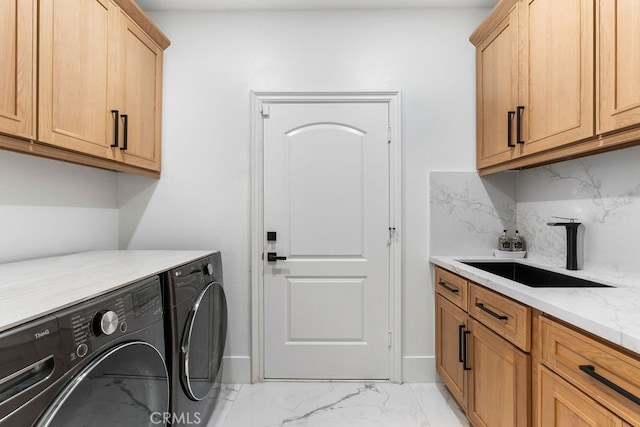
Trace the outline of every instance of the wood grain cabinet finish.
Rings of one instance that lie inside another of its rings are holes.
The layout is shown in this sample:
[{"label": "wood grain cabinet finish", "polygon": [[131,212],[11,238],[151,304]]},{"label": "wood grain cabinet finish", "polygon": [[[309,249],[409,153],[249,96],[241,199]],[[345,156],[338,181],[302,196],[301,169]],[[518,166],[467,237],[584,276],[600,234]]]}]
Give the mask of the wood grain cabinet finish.
[{"label": "wood grain cabinet finish", "polygon": [[630,425],[594,401],[585,394],[565,381],[557,375],[542,366],[538,371],[539,394],[538,398],[539,406],[536,427],[560,427],[573,426],[596,427],[625,427]]},{"label": "wood grain cabinet finish", "polygon": [[117,6],[109,0],[58,0],[40,2],[39,32],[39,113],[38,140],[51,145],[107,159],[115,159],[115,150],[110,147],[115,131],[111,110],[116,109],[118,103],[115,77],[118,69],[118,48],[117,44],[118,24]]},{"label": "wood grain cabinet finish", "polygon": [[[530,426],[531,388],[531,356],[504,338],[513,339],[512,325],[518,325],[529,334],[530,316],[519,313],[519,304],[488,289],[482,287],[446,270],[437,267],[435,278],[459,289],[464,285],[468,287],[469,312],[451,297],[451,293],[436,282],[436,362],[437,372],[451,393],[465,411],[473,426],[500,427]],[[475,320],[472,313],[473,301],[484,301],[486,308],[512,316],[506,327],[502,319],[487,318],[485,310]]]},{"label": "wood grain cabinet finish", "polygon": [[436,293],[441,295],[463,310],[467,311],[468,288],[468,284],[467,280],[442,268],[436,267],[435,270],[435,285]]},{"label": "wood grain cabinet finish", "polygon": [[0,6],[0,133],[16,136],[22,138],[31,139],[35,138],[36,125],[35,98],[35,81],[36,77],[35,62],[36,54],[35,31],[37,9],[35,0],[2,0]]},{"label": "wood grain cabinet finish", "polygon": [[[637,71],[640,66],[640,2],[633,0],[600,1],[596,0],[501,0],[492,12],[469,38],[476,47],[477,67],[477,169],[483,174],[509,169],[525,168],[635,145],[640,142],[640,81]],[[506,101],[513,93],[514,73],[517,80],[517,101]],[[512,53],[511,63],[502,56],[517,44],[517,53]],[[516,146],[508,149],[506,133]],[[512,29],[515,13],[518,18],[517,30]],[[509,71],[515,62],[518,71]],[[508,132],[507,123],[513,128]]]},{"label": "wood grain cabinet finish", "polygon": [[531,368],[530,355],[525,353],[476,320],[470,320],[469,366],[470,368],[467,416],[475,427],[523,427],[529,425],[530,397],[530,378]]},{"label": "wood grain cabinet finish", "polygon": [[640,78],[637,73],[640,68],[640,7],[637,0],[598,1],[599,8],[598,31],[598,95],[598,110],[597,133],[605,133],[622,129],[640,124]]},{"label": "wood grain cabinet finish", "polygon": [[522,111],[523,131],[523,155],[534,153],[555,148],[594,136],[594,0],[523,0],[520,9],[521,30],[520,34],[521,56],[520,103],[525,107]]},{"label": "wood grain cabinet finish", "polygon": [[514,159],[520,155],[521,147],[517,144],[514,128],[516,108],[518,104],[518,4],[516,3],[511,10],[479,45],[476,50],[476,84],[477,94],[476,98],[477,166],[480,169]]},{"label": "wood grain cabinet finish", "polygon": [[540,353],[540,363],[568,381],[584,393],[618,416],[634,425],[640,425],[640,357],[633,356],[553,320],[542,316],[537,320],[541,338]]},{"label": "wood grain cabinet finish", "polygon": [[467,408],[467,373],[464,362],[464,343],[468,322],[467,313],[439,294],[436,294],[436,367],[438,373],[450,392],[463,409]]},{"label": "wood grain cabinet finish", "polygon": [[122,90],[119,104],[123,130],[122,139],[118,151],[119,159],[128,164],[152,170],[159,171],[161,162],[161,112],[162,68],[163,50],[125,14],[120,13],[120,35],[121,69],[118,87]]},{"label": "wood grain cabinet finish", "polygon": [[529,352],[531,348],[531,308],[525,305],[478,285],[472,283],[469,286],[469,306],[468,310],[469,314],[524,351]]},{"label": "wood grain cabinet finish", "polygon": [[0,148],[102,168],[158,177],[160,169],[162,60],[163,51],[170,43],[132,0],[7,0],[0,3],[0,42],[3,47],[0,57],[0,134]]}]

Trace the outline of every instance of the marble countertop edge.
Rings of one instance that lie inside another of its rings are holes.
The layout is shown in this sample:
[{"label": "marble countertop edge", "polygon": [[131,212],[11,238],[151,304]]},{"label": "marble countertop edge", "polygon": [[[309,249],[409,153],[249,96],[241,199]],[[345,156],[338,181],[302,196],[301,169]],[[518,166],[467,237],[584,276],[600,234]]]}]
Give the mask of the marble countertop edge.
[{"label": "marble countertop edge", "polygon": [[513,260],[488,257],[450,256],[429,256],[429,262],[454,272],[470,280],[566,322],[631,351],[640,354],[640,313],[637,309],[640,303],[640,286],[634,286],[634,282],[623,279],[617,279],[598,274],[581,271],[573,272],[557,268],[542,266],[523,260],[516,261],[526,264],[533,265],[561,273],[614,286],[614,288],[533,288],[505,278],[486,272],[462,263],[461,261],[487,261],[508,262]]},{"label": "marble countertop edge", "polygon": [[0,332],[7,330],[129,285],[204,257],[211,255],[215,251],[197,250],[110,250],[87,252],[0,264]]}]

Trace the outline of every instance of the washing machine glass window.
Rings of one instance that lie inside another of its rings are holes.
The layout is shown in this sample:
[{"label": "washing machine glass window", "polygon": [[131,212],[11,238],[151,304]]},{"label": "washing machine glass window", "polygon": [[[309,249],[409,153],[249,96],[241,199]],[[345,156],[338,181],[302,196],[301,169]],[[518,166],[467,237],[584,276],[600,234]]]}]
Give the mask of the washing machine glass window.
[{"label": "washing machine glass window", "polygon": [[208,396],[211,391],[215,386],[220,384],[221,367],[227,328],[227,308],[225,295],[221,283],[213,282],[206,286],[196,300],[189,314],[181,346],[181,380],[186,393],[192,400],[201,400]]},{"label": "washing machine glass window", "polygon": [[82,370],[60,394],[38,422],[37,427],[54,426],[85,426],[89,427],[104,426],[153,426],[164,425],[163,416],[168,411],[169,399],[169,386],[167,369],[162,356],[154,346],[142,341],[134,341],[118,345],[99,356]]}]

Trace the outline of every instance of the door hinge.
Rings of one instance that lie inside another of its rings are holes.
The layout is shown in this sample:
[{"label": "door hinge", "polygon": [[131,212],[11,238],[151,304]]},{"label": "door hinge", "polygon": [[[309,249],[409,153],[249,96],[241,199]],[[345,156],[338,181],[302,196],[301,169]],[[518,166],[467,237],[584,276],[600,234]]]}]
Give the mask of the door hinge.
[{"label": "door hinge", "polygon": [[392,138],[391,127],[388,127],[388,131],[387,135],[388,143],[390,144],[392,140]]},{"label": "door hinge", "polygon": [[270,106],[268,105],[262,105],[261,109],[261,113],[263,118],[269,118],[270,116]]},{"label": "door hinge", "polygon": [[390,329],[388,332],[388,347],[390,348],[392,345],[392,332]]}]

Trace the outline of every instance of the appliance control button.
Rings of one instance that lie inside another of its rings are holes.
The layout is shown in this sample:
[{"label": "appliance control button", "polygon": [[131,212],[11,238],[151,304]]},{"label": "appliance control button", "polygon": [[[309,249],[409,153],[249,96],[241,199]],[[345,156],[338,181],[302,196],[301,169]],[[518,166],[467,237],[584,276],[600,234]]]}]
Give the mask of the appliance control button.
[{"label": "appliance control button", "polygon": [[209,263],[203,266],[203,273],[206,275],[212,275],[214,271],[214,269],[212,263]]},{"label": "appliance control button", "polygon": [[102,310],[95,314],[93,322],[93,329],[96,336],[103,334],[110,335],[115,332],[118,326],[118,317],[116,313],[110,310]]},{"label": "appliance control button", "polygon": [[120,330],[123,334],[124,333],[127,331],[128,327],[127,323],[123,321],[123,322],[120,323]]},{"label": "appliance control button", "polygon": [[85,356],[88,352],[88,347],[85,343],[81,343],[83,344],[78,345],[76,351],[77,356],[81,358]]}]

